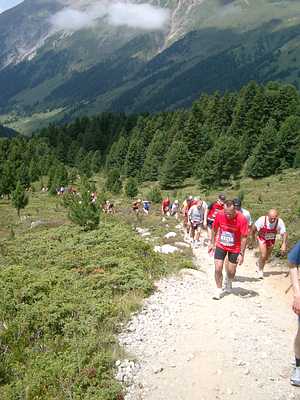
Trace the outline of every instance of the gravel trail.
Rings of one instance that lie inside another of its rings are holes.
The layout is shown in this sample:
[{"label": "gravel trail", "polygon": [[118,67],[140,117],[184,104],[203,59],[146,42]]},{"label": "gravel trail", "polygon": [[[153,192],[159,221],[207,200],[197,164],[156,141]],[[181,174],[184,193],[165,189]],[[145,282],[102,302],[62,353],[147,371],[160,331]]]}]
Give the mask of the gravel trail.
[{"label": "gravel trail", "polygon": [[118,363],[118,378],[128,386],[126,400],[211,400],[215,399],[252,400],[277,400],[300,399],[300,389],[292,387],[289,382],[293,356],[293,340],[297,323],[289,305],[270,283],[274,275],[278,281],[284,279],[280,270],[268,265],[269,276],[262,281],[256,278],[254,254],[248,251],[243,267],[239,267],[233,293],[225,295],[219,302],[211,298],[214,287],[213,268],[213,259],[207,253],[207,247],[202,247],[194,251],[197,270],[183,270],[179,276],[161,280],[157,285],[157,291],[145,301],[142,311],[134,316],[119,338],[130,359]]}]

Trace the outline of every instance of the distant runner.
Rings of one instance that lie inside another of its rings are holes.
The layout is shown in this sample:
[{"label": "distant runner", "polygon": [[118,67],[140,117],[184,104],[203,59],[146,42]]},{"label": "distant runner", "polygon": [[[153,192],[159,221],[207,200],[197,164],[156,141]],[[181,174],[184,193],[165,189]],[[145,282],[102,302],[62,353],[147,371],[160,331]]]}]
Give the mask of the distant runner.
[{"label": "distant runner", "polygon": [[177,200],[175,200],[171,207],[171,216],[175,216],[176,220],[178,220],[179,216],[180,207],[179,206],[179,201]]},{"label": "distant runner", "polygon": [[260,217],[255,223],[252,228],[252,242],[254,245],[256,236],[257,235],[260,253],[260,257],[257,263],[257,273],[259,278],[263,280],[264,274],[264,267],[266,263],[271,255],[276,239],[276,235],[280,234],[282,238],[281,253],[285,255],[287,248],[287,237],[286,228],[284,223],[282,219],[278,217],[278,213],[276,209],[271,209],[268,214],[268,215]]},{"label": "distant runner", "polygon": [[188,213],[189,221],[190,223],[191,235],[193,242],[193,246],[198,247],[200,243],[199,240],[201,235],[201,231],[203,228],[204,221],[207,216],[208,208],[206,202],[205,202],[201,200],[197,200],[196,204],[192,205]]},{"label": "distant runner", "polygon": [[209,243],[211,242],[212,230],[212,226],[217,215],[220,210],[221,212],[224,208],[224,203],[226,199],[225,195],[224,194],[220,194],[216,202],[211,203],[208,208],[208,213],[203,225],[207,226]]},{"label": "distant runner", "polygon": [[226,265],[227,273],[227,284],[226,291],[230,292],[232,289],[232,282],[235,276],[237,265],[242,265],[244,261],[244,256],[248,233],[248,223],[245,217],[241,213],[236,211],[232,200],[227,200],[224,206],[224,210],[217,213],[212,228],[211,244],[209,246],[209,251],[214,250],[215,268],[215,279],[217,288],[213,297],[213,299],[219,300],[222,296],[223,292],[222,286],[223,280],[223,271],[224,261],[227,255],[228,257],[228,264]]},{"label": "distant runner", "polygon": [[293,289],[294,298],[292,307],[294,312],[298,315],[298,328],[294,343],[295,358],[296,364],[290,380],[292,385],[296,386],[300,386],[300,288],[299,283],[298,268],[300,264],[300,239],[297,243],[289,253],[288,258],[290,271],[291,281]]},{"label": "distant runner", "polygon": [[108,200],[107,200],[102,208],[103,212],[107,214],[113,214],[115,212],[113,203],[112,203]]},{"label": "distant runner", "polygon": [[139,214],[141,210],[142,200],[140,199],[137,200],[132,203],[132,208],[133,212],[137,215],[139,215]]},{"label": "distant runner", "polygon": [[181,212],[183,215],[183,223],[185,231],[185,240],[187,240],[189,239],[189,235],[190,227],[188,215],[189,209],[190,209],[192,204],[193,198],[192,196],[188,196],[183,203],[181,208]]},{"label": "distant runner", "polygon": [[[240,199],[241,198],[235,198],[233,201],[235,209],[238,211],[239,211],[244,215],[248,222],[248,245],[249,243],[249,239],[251,239],[251,236],[252,222],[253,224],[250,212],[244,208],[242,208],[242,203]],[[248,248],[252,247],[249,244]]]},{"label": "distant runner", "polygon": [[151,202],[147,200],[144,200],[143,203],[143,210],[146,215],[148,215],[150,211],[150,206]]},{"label": "distant runner", "polygon": [[162,202],[161,209],[161,214],[164,216],[169,216],[170,214],[170,199],[168,195]]}]

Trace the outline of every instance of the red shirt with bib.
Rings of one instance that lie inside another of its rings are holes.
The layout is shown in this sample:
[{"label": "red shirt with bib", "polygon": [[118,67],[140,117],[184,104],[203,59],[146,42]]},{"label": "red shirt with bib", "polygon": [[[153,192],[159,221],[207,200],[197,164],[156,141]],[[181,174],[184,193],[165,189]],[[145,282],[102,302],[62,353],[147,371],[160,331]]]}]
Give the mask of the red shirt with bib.
[{"label": "red shirt with bib", "polygon": [[248,222],[241,212],[236,212],[236,215],[232,218],[227,217],[224,211],[220,211],[216,216],[215,220],[212,227],[216,232],[217,230],[216,246],[222,249],[231,253],[239,253],[241,248],[241,236],[248,236]]}]

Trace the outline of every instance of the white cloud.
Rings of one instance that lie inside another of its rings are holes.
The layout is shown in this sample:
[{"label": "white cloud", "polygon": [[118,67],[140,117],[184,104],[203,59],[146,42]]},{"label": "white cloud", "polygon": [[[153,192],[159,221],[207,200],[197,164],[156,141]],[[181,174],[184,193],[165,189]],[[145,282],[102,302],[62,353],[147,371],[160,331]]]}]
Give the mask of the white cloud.
[{"label": "white cloud", "polygon": [[87,13],[83,12],[70,8],[66,8],[51,17],[51,22],[56,30],[76,31],[85,28],[91,27],[95,23],[95,19],[91,18],[91,16]]},{"label": "white cloud", "polygon": [[109,15],[109,22],[113,25],[119,26],[120,25],[125,25],[130,27],[143,29],[150,30],[158,30],[163,28],[168,20],[169,16],[169,11],[165,9],[155,7],[151,5],[147,4],[141,4],[123,3],[119,2],[110,6]]},{"label": "white cloud", "polygon": [[51,17],[51,22],[55,30],[75,31],[93,26],[99,18],[104,18],[110,25],[117,26],[126,26],[146,30],[158,30],[163,29],[169,20],[170,13],[168,9],[153,6],[147,3],[139,4],[135,4],[130,2],[118,1],[112,3],[104,0],[94,4],[84,11],[80,11],[72,8],[66,8]]}]

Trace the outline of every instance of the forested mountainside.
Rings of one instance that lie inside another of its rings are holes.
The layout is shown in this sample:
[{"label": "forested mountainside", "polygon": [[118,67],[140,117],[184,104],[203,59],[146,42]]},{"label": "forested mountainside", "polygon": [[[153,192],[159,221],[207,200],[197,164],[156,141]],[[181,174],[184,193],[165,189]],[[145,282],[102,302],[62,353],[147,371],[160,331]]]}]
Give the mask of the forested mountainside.
[{"label": "forested mountainside", "polygon": [[[211,93],[215,91],[238,90],[249,81],[253,79],[260,83],[276,80],[291,83],[298,87],[300,76],[299,62],[300,2],[289,0],[277,2],[269,0],[235,1],[213,0],[155,0],[147,2],[147,10],[143,1],[120,2],[124,15],[128,16],[128,10],[137,14],[142,11],[147,24],[137,26],[127,19],[119,22],[116,10],[106,4],[105,15],[96,6],[104,3],[91,0],[71,2],[64,0],[26,0],[18,6],[0,15],[0,114],[31,115],[35,113],[57,112],[57,120],[71,120],[74,116],[109,111],[137,113],[168,110],[189,106],[203,92]],[[97,17],[91,18],[92,10]]]},{"label": "forested mountainside", "polygon": [[56,188],[74,180],[78,174],[90,177],[101,169],[106,169],[123,178],[132,177],[139,181],[159,181],[162,188],[171,188],[182,184],[186,178],[194,176],[204,188],[219,187],[243,176],[258,178],[274,175],[286,168],[300,168],[300,95],[294,86],[272,83],[262,86],[252,81],[238,92],[229,92],[224,95],[217,93],[210,95],[205,94],[195,101],[191,109],[164,112],[153,115],[144,113],[130,116],[124,114],[104,113],[94,117],[83,117],[63,126],[51,125],[29,140],[21,137],[10,140],[2,140],[0,150],[1,164],[0,193],[10,194],[19,180],[24,187],[45,175],[49,175],[49,185],[55,193]]}]

